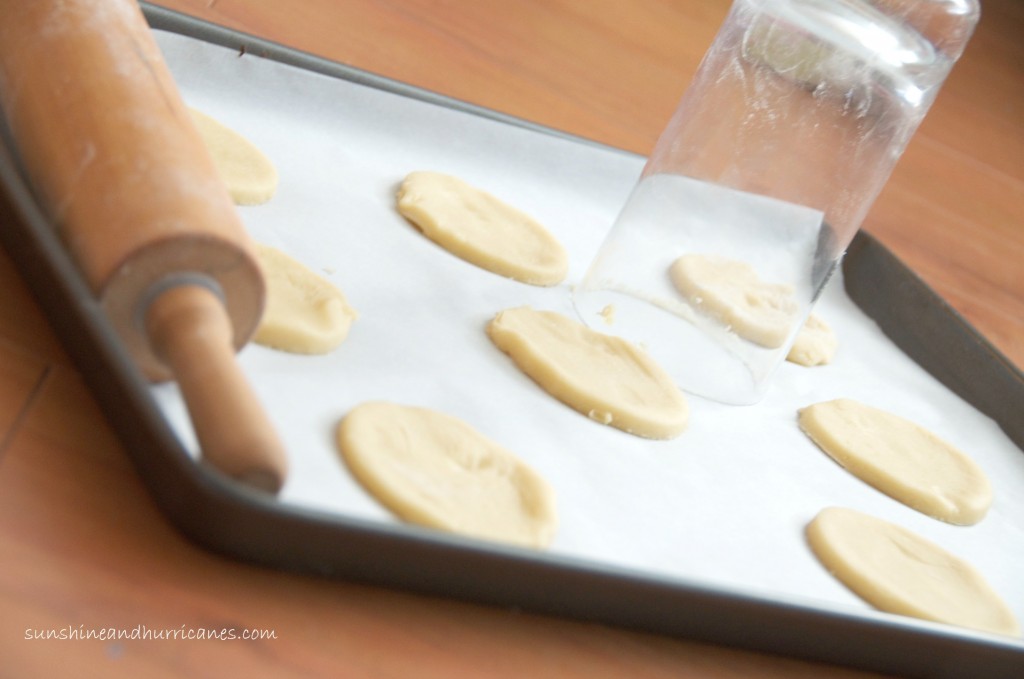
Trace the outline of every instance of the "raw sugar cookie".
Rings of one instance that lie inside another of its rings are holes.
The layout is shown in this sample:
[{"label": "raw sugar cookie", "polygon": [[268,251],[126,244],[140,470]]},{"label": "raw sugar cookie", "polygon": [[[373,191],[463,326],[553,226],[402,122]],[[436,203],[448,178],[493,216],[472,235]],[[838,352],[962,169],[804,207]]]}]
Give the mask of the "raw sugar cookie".
[{"label": "raw sugar cookie", "polygon": [[827,454],[851,473],[889,496],[922,513],[951,524],[968,525],[976,523],[984,517],[992,503],[992,490],[988,478],[973,460],[953,446],[917,424],[891,413],[848,399],[838,399],[808,406],[798,412],[799,427]]},{"label": "raw sugar cookie", "polygon": [[284,351],[303,354],[322,354],[330,352],[344,341],[357,314],[350,306],[341,291],[301,263],[275,248],[257,242],[255,249],[267,286],[266,307],[254,338],[256,343]]},{"label": "raw sugar cookie", "polygon": [[213,118],[195,109],[189,109],[195,124],[233,201],[238,205],[256,205],[269,201],[275,193],[278,185],[278,173],[272,162],[249,140]]},{"label": "raw sugar cookie", "polygon": [[753,268],[746,263],[713,255],[686,254],[674,261],[670,268],[670,277],[676,288],[693,307],[716,319],[744,339],[767,348],[778,348],[784,344],[795,322],[798,309],[791,286],[763,282]]},{"label": "raw sugar cookie", "polygon": [[435,172],[420,171],[409,173],[397,193],[397,209],[426,236],[453,254],[483,269],[521,282],[542,286],[556,285],[564,279],[568,270],[568,256],[562,245],[546,228],[524,213],[486,192],[471,186],[457,177]]},{"label": "raw sugar cookie", "polygon": [[850,509],[831,507],[821,511],[806,529],[807,539],[814,553],[827,570],[857,595],[880,610],[1000,634],[1020,636],[1020,627],[1009,608],[974,567],[935,544],[905,528]]},{"label": "raw sugar cookie", "polygon": [[548,546],[553,538],[557,522],[554,495],[546,481],[513,454],[459,419],[430,409],[376,401],[362,404],[351,410],[340,423],[337,434],[339,448],[346,463],[359,482],[386,507],[408,522],[470,536],[539,548]]},{"label": "raw sugar cookie", "polygon": [[488,334],[496,346],[510,356],[520,369],[551,395],[594,420],[645,438],[668,439],[679,435],[688,425],[688,404],[679,389],[661,368],[642,350],[623,339],[593,331],[582,324],[555,312],[537,310],[524,306],[499,312],[487,327]]},{"label": "raw sugar cookie", "polygon": [[798,332],[787,356],[789,362],[809,367],[831,363],[838,346],[838,340],[832,328],[824,320],[812,313]]}]

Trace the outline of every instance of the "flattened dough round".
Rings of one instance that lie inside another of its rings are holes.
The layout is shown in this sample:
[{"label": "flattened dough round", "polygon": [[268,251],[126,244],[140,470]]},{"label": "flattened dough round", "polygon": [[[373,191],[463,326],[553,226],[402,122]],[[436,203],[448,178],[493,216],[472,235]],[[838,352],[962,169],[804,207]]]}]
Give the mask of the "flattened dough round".
[{"label": "flattened dough round", "polygon": [[564,279],[568,270],[568,256],[562,245],[547,229],[519,210],[455,177],[435,172],[412,172],[406,177],[397,194],[399,212],[417,226],[427,237],[457,256],[481,268],[521,282],[542,286],[556,285]]},{"label": "flattened dough round", "polygon": [[510,356],[522,371],[553,396],[578,411],[597,421],[645,438],[666,439],[675,437],[686,428],[688,421],[688,405],[683,395],[666,373],[646,354],[634,345],[620,338],[600,333],[557,313],[537,310],[524,306],[501,311],[488,325],[488,334],[496,346]]},{"label": "flattened dough round", "polygon": [[811,548],[826,569],[857,595],[880,610],[999,634],[1020,635],[1020,628],[1011,611],[975,568],[931,542],[902,527],[850,509],[831,507],[825,509],[807,526],[806,533]]},{"label": "flattened dough round", "polygon": [[278,185],[278,176],[275,166],[257,147],[244,137],[208,115],[194,109],[190,109],[195,124],[208,149],[233,201],[238,205],[256,205],[269,201],[275,193]]},{"label": "flattened dough round", "polygon": [[306,354],[322,354],[330,352],[344,341],[357,314],[349,305],[341,291],[301,263],[275,248],[257,243],[255,249],[267,286],[267,302],[261,322],[253,339],[258,344],[293,353]]},{"label": "flattened dough round", "polygon": [[882,492],[916,510],[937,519],[959,525],[972,525],[984,517],[992,502],[992,490],[988,478],[973,460],[953,446],[917,424],[893,414],[850,399],[838,399],[808,406],[799,411],[799,426],[821,449],[851,473]]},{"label": "flattened dough round", "polygon": [[713,255],[684,254],[672,263],[669,274],[674,285],[690,304],[732,329],[740,337],[767,348],[782,347],[795,321],[798,307],[789,286],[763,282],[751,266],[743,262]]},{"label": "flattened dough round", "polygon": [[834,332],[830,326],[818,316],[811,314],[799,331],[787,356],[787,361],[808,367],[827,364],[831,362],[834,356],[838,345],[838,341]]},{"label": "flattened dough round", "polygon": [[374,401],[362,404],[349,412],[339,425],[337,436],[342,455],[357,480],[384,505],[405,521],[470,536],[539,548],[549,545],[554,536],[557,520],[553,493],[546,481],[514,455],[457,418],[428,409]]}]

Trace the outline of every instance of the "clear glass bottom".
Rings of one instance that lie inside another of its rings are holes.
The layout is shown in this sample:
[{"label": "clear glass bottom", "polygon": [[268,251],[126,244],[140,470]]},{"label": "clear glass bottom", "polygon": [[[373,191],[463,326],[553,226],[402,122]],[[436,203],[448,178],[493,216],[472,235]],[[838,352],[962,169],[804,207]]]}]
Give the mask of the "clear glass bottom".
[{"label": "clear glass bottom", "polygon": [[[595,330],[623,337],[643,347],[666,370],[683,390],[724,403],[749,404],[761,400],[772,373],[783,360],[836,261],[835,245],[819,211],[677,175],[654,175],[639,182],[587,273],[574,292],[573,301],[581,320]],[[724,275],[712,283],[745,307],[740,315],[725,313],[708,298],[682,292],[670,273],[675,262],[685,254],[738,264],[742,273],[776,291],[784,291],[785,324],[768,335],[751,331],[751,318],[756,331],[761,288],[748,290],[744,276],[735,277],[733,268],[722,269]]]}]

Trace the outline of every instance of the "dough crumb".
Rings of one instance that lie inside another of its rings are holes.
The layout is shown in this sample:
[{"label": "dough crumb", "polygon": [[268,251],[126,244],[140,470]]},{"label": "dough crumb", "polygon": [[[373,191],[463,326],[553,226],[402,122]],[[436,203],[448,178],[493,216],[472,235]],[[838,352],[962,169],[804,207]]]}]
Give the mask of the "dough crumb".
[{"label": "dough crumb", "polygon": [[267,301],[263,316],[253,340],[259,344],[284,351],[302,354],[325,354],[333,350],[344,341],[357,314],[350,306],[341,291],[301,263],[275,248],[257,242],[255,249],[267,286]]},{"label": "dough crumb", "polygon": [[605,324],[610,326],[614,324],[615,320],[616,308],[614,305],[610,304],[604,307],[600,312]]},{"label": "dough crumb", "polygon": [[838,346],[838,340],[833,330],[824,320],[812,313],[799,331],[787,356],[789,362],[809,367],[827,364],[831,363]]},{"label": "dough crumb", "polygon": [[485,270],[525,283],[541,286],[553,286],[563,281],[568,272],[568,256],[562,245],[546,228],[524,213],[486,192],[472,186],[456,177],[436,172],[419,171],[410,173],[403,182],[397,194],[397,209],[427,237],[453,254]]},{"label": "dough crumb", "polygon": [[538,310],[525,306],[499,312],[487,327],[488,335],[497,347],[509,355],[521,370],[551,395],[589,418],[641,437],[667,440],[678,435],[687,427],[689,413],[688,404],[679,389],[655,361],[634,345],[620,338],[596,332],[558,313]]},{"label": "dough crumb", "polygon": [[983,520],[992,502],[992,490],[988,478],[973,460],[953,446],[917,424],[891,413],[848,399],[836,399],[802,408],[798,414],[799,426],[823,451],[853,475],[905,505],[934,518],[957,525],[971,525]]},{"label": "dough crumb", "polygon": [[685,254],[674,261],[668,274],[676,288],[693,307],[716,319],[726,328],[742,338],[767,348],[779,348],[784,344],[796,320],[798,308],[791,286],[763,282],[752,267],[746,263],[713,255],[697,254]]},{"label": "dough crumb", "polygon": [[278,184],[278,173],[272,162],[250,141],[213,118],[195,109],[190,109],[193,120],[209,151],[220,176],[224,182],[233,201],[238,205],[257,205],[269,201],[276,192]]},{"label": "dough crumb", "polygon": [[1006,604],[974,567],[935,544],[902,527],[850,509],[831,507],[823,510],[807,525],[806,534],[812,551],[826,569],[848,588],[871,605],[883,611],[1005,635],[1020,636],[1020,625]]},{"label": "dough crumb", "polygon": [[547,547],[553,539],[557,522],[554,494],[545,480],[517,457],[461,420],[446,414],[424,408],[375,401],[362,404],[351,410],[340,422],[337,432],[338,445],[346,464],[363,487],[386,507],[403,520],[419,525],[480,538],[511,543],[533,548]]}]

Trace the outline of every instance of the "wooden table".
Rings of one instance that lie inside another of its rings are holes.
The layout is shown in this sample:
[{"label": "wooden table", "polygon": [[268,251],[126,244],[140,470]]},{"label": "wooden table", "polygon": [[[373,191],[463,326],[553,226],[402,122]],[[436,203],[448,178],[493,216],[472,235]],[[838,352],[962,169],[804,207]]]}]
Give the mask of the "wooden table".
[{"label": "wooden table", "polygon": [[[0,676],[49,676],[500,677],[854,677],[860,672],[585,624],[274,572],[219,558],[190,544],[163,521],[10,260],[0,251],[0,625]],[[162,5],[319,55],[635,152],[648,153],[729,7],[725,0],[448,0],[160,0]],[[899,255],[1018,366],[1024,366],[1024,13],[1018,0],[985,0],[983,19],[975,37],[864,225]],[[25,639],[40,630],[131,629],[144,625],[149,629],[237,628],[272,631],[277,638],[254,641],[50,641]]]}]

